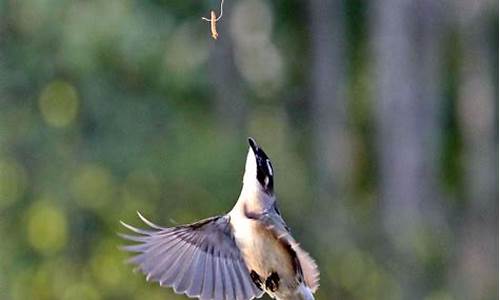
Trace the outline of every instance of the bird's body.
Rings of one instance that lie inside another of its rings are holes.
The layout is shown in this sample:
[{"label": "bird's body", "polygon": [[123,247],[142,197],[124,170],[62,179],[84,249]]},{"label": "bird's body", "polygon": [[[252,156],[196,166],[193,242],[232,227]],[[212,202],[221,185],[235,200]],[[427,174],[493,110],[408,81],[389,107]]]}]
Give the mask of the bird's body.
[{"label": "bird's body", "polygon": [[264,291],[277,300],[314,300],[313,293],[318,288],[319,274],[315,262],[298,244],[293,238],[279,212],[273,190],[273,171],[270,160],[253,139],[249,139],[250,149],[247,158],[242,191],[236,204],[228,214],[203,220],[192,224],[168,228],[157,226],[139,215],[155,231],[147,231],[123,224],[141,236],[121,235],[127,239],[138,242],[140,244],[123,247],[127,250],[141,253],[130,260],[143,272],[147,275],[147,279],[157,281],[162,285],[173,287],[176,292],[203,299],[228,300],[245,300],[261,297]]},{"label": "bird's body", "polygon": [[254,271],[259,277],[261,281],[261,288],[267,289],[265,281],[273,272],[277,272],[277,277],[280,290],[287,288],[294,288],[297,284],[295,272],[292,259],[288,250],[284,244],[280,241],[274,233],[258,221],[253,219],[247,218],[232,217],[231,220],[234,230],[234,235],[236,243],[249,270]]},{"label": "bird's body", "polygon": [[[278,299],[295,300],[307,300],[314,299],[310,290],[303,282],[294,265],[294,259],[287,244],[279,239],[275,232],[267,228],[258,221],[250,219],[242,220],[232,222],[234,230],[234,234],[236,242],[248,269],[255,272],[260,278],[260,287],[273,297]],[[275,273],[276,282],[268,284],[268,280]]]}]

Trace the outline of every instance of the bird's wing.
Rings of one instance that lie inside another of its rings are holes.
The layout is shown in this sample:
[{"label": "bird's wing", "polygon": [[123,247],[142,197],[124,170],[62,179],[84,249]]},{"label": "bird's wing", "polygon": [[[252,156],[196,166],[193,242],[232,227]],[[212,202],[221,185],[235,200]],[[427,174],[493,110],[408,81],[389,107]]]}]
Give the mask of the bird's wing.
[{"label": "bird's wing", "polygon": [[228,299],[246,300],[262,296],[262,292],[253,284],[247,268],[235,243],[229,221],[229,216],[220,216],[207,219],[191,224],[169,228],[161,227],[152,223],[139,214],[140,218],[152,228],[147,230],[139,229],[122,222],[124,226],[137,235],[119,234],[125,239],[136,242],[137,244],[122,247],[127,251],[140,253],[129,260],[134,264],[147,276],[147,280],[156,281],[161,285],[172,287],[176,293],[184,293],[190,297],[219,300]]},{"label": "bird's wing", "polygon": [[296,243],[295,246],[292,246],[296,253],[302,269],[306,286],[310,288],[313,293],[318,289],[319,285],[320,274],[317,265],[312,257]]},{"label": "bird's wing", "polygon": [[267,229],[274,233],[275,236],[282,241],[288,244],[295,253],[297,258],[306,284],[311,290],[314,293],[319,286],[319,282],[320,274],[317,265],[314,260],[306,251],[302,249],[297,241],[291,236],[290,231],[285,222],[279,213],[279,210],[272,208],[276,210],[276,213],[271,210],[265,212],[259,216],[259,220],[264,224]]}]

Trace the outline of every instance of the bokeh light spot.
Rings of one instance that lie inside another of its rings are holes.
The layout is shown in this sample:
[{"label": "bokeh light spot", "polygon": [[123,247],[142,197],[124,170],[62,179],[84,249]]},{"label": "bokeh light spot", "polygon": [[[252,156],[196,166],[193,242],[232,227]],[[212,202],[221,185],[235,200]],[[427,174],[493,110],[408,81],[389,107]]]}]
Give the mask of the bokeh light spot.
[{"label": "bokeh light spot", "polygon": [[67,222],[64,214],[61,209],[46,200],[39,200],[30,207],[27,214],[28,226],[28,242],[35,250],[42,254],[49,255],[57,252],[65,246],[67,239]]},{"label": "bokeh light spot", "polygon": [[122,263],[123,261],[123,257],[117,255],[116,250],[116,241],[106,240],[96,248],[95,254],[93,257],[90,265],[92,274],[96,278],[98,283],[109,289],[119,289],[122,282],[127,279],[123,276],[130,271],[127,267],[127,265]]},{"label": "bokeh light spot", "polygon": [[245,1],[240,1],[235,4],[234,12],[231,16],[231,33],[232,37],[236,42],[238,44],[251,44],[258,43],[269,40],[272,32],[273,15],[270,6],[265,1],[259,0],[247,0]]},{"label": "bokeh light spot", "polygon": [[233,15],[231,18],[231,35],[235,42],[235,48],[236,64],[242,76],[252,87],[257,94],[262,97],[269,97],[283,85],[284,79],[284,67],[283,58],[281,53],[271,40],[271,36],[273,20],[273,15],[270,6],[263,1],[259,0],[254,0],[250,1],[241,1],[236,4]]},{"label": "bokeh light spot", "polygon": [[72,192],[78,204],[79,204],[83,207],[97,209],[109,203],[113,198],[115,189],[114,188],[113,179],[111,174],[105,167],[95,164],[85,164],[78,171],[72,182]]},{"label": "bokeh light spot", "polygon": [[194,30],[200,26],[195,26],[191,23],[185,23],[178,27],[174,32],[171,38],[171,41],[167,47],[165,54],[165,64],[168,70],[172,72],[172,75],[183,78],[187,75],[192,75],[192,72],[196,71],[201,65],[207,61],[208,57],[207,45],[206,44],[205,32],[200,32]]},{"label": "bokeh light spot", "polygon": [[14,160],[7,159],[3,160],[0,160],[0,209],[5,207],[9,205],[22,197],[25,191],[27,178],[26,173],[23,167],[18,163]]},{"label": "bokeh light spot", "polygon": [[74,87],[66,81],[53,81],[46,86],[42,92],[39,99],[39,108],[46,123],[54,127],[64,127],[70,125],[76,117],[78,110],[78,102],[79,102],[77,93]]}]

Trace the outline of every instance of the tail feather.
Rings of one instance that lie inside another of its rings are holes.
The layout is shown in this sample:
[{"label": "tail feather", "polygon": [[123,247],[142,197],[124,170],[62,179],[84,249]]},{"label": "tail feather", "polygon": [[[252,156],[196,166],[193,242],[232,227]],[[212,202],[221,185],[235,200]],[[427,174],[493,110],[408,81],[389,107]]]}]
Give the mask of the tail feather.
[{"label": "tail feather", "polygon": [[286,295],[278,293],[277,293],[273,295],[276,300],[315,300],[313,293],[309,287],[302,283],[297,288],[293,294],[291,294],[287,293]]},{"label": "tail feather", "polygon": [[299,287],[300,300],[314,300],[314,297],[312,292],[310,288],[303,284],[302,283]]}]

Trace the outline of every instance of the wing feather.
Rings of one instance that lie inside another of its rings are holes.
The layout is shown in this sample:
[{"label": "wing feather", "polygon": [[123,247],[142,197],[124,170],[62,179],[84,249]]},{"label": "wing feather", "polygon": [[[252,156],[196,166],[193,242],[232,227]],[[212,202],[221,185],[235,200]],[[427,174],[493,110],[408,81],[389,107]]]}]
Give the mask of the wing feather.
[{"label": "wing feather", "polygon": [[193,259],[187,259],[183,271],[179,275],[176,280],[174,284],[177,293],[188,292],[188,289],[191,282],[196,271],[193,270],[198,262],[198,259],[202,252],[203,251],[196,251],[196,247],[193,245],[191,245],[189,251],[189,255]]},{"label": "wing feather", "polygon": [[254,292],[252,287],[255,285],[246,278],[250,276],[249,275],[247,269],[243,262],[243,261],[240,260],[236,262],[236,271],[241,281],[242,285],[241,284],[244,297],[244,299],[248,299],[249,295],[252,295]]},{"label": "wing feather", "polygon": [[159,226],[148,220],[138,212],[139,218],[152,229],[140,229],[125,223],[121,222],[123,226],[135,234],[118,234],[123,238],[136,244],[123,246],[122,250],[138,253],[127,261],[133,264],[146,275],[147,280],[159,282],[163,286],[172,287],[176,293],[183,293],[191,297],[197,297],[201,299],[230,300],[228,299],[247,300],[261,296],[262,292],[253,286],[247,269],[241,257],[241,253],[235,243],[229,216],[214,217],[191,224],[167,228]]},{"label": "wing feather", "polygon": [[146,255],[145,257],[147,260],[143,265],[143,270],[147,275],[147,280],[158,281],[160,285],[164,285],[162,279],[172,266],[177,254],[182,247],[184,243],[181,239],[173,243],[167,247],[164,251],[153,252],[150,258]]},{"label": "wing feather", "polygon": [[239,262],[241,273],[244,279],[244,284],[246,292],[251,295],[257,295],[256,298],[261,298],[264,293],[265,292],[254,284],[251,278],[248,270],[244,262],[242,261]]},{"label": "wing feather", "polygon": [[223,257],[222,259],[222,263],[224,275],[225,296],[225,300],[232,300],[236,299],[236,294],[235,292],[236,284],[233,277],[231,272],[229,269],[230,265],[229,264],[229,258]]},{"label": "wing feather", "polygon": [[223,272],[221,268],[221,260],[218,252],[215,257],[215,270],[214,277],[215,275],[214,282],[214,300],[224,300],[224,286],[223,282],[224,278]]},{"label": "wing feather", "polygon": [[226,263],[227,263],[227,267],[226,269],[232,281],[232,286],[234,291],[234,295],[233,299],[240,300],[244,300],[244,293],[242,289],[242,285],[240,276],[237,272],[237,266],[234,264],[238,262],[237,261],[228,259]]},{"label": "wing feather", "polygon": [[184,241],[179,248],[176,254],[172,255],[171,263],[169,263],[170,266],[167,271],[166,270],[161,278],[161,284],[168,286],[172,286],[177,293],[177,286],[174,284],[177,278],[181,273],[187,260],[192,258],[188,257],[190,244]]},{"label": "wing feather", "polygon": [[214,294],[214,286],[215,260],[213,256],[213,247],[210,247],[208,250],[206,257],[205,266],[205,272],[203,282],[203,288],[202,290],[200,299],[212,299]]},{"label": "wing feather", "polygon": [[320,274],[316,263],[308,253],[301,248],[291,235],[289,229],[280,215],[272,212],[268,212],[258,216],[258,219],[281,241],[289,245],[295,254],[298,264],[298,268],[302,274],[307,287],[309,287],[313,293],[319,288],[319,280]]},{"label": "wing feather", "polygon": [[313,293],[318,289],[319,285],[319,280],[320,274],[317,265],[312,257],[305,251],[301,247],[297,245],[294,249],[296,252],[303,272],[304,278],[306,285],[310,288]]},{"label": "wing feather", "polygon": [[201,293],[203,285],[203,275],[205,271],[205,269],[206,253],[202,251],[198,251],[198,257],[195,264],[193,266],[192,272],[193,276],[190,280],[189,286],[188,286],[186,294],[190,297],[193,297],[201,295]]}]

